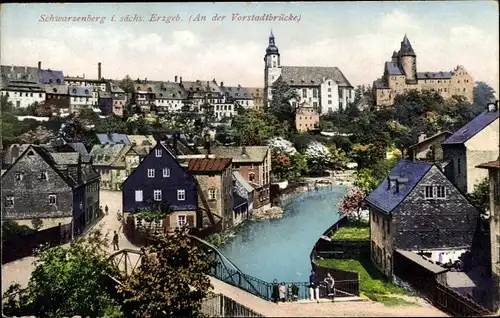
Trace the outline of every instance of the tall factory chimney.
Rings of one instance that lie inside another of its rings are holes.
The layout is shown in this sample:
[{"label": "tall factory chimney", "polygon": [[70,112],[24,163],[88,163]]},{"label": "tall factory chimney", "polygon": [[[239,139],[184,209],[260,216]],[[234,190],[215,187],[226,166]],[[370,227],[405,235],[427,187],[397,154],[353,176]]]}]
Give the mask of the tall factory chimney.
[{"label": "tall factory chimney", "polygon": [[99,81],[102,77],[101,70],[101,62],[99,62],[98,65],[98,79]]}]

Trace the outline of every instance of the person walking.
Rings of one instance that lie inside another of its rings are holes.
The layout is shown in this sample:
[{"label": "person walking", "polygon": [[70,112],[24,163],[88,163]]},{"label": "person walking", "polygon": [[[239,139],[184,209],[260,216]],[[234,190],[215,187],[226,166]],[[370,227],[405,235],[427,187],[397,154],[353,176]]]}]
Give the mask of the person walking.
[{"label": "person walking", "polygon": [[106,215],[108,215],[109,209],[107,205],[105,207],[105,211]]},{"label": "person walking", "polygon": [[324,280],[324,281],[326,284],[327,290],[327,294],[329,298],[333,301],[334,301],[335,294],[335,290],[334,285],[335,285],[335,281],[329,272],[327,275]]},{"label": "person walking", "polygon": [[117,231],[114,231],[113,242],[112,240],[113,245],[113,249],[115,250],[119,250],[119,237]]},{"label": "person walking", "polygon": [[272,284],[272,298],[275,303],[278,303],[279,301],[279,287],[277,279],[274,279],[273,283]]}]

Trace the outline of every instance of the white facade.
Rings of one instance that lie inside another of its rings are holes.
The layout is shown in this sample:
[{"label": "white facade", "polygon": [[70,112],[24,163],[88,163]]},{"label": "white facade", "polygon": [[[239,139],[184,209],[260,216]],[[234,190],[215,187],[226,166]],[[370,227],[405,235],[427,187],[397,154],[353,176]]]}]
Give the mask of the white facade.
[{"label": "white facade", "polygon": [[30,92],[24,91],[6,90],[2,90],[0,93],[2,97],[3,96],[8,95],[8,100],[11,101],[16,108],[25,108],[35,103],[41,103],[45,101],[46,97],[45,92]]},{"label": "white facade", "polygon": [[320,87],[321,93],[320,109],[320,114],[323,115],[339,110],[339,97],[338,93],[339,89],[338,84],[332,79],[325,79]]},{"label": "white facade", "polygon": [[265,85],[264,89],[267,96],[268,105],[269,107],[269,102],[272,98],[272,92],[271,88],[274,83],[281,75],[280,58],[278,54],[270,54],[265,57],[266,64],[265,67]]},{"label": "white facade", "polygon": [[217,104],[213,105],[214,107],[214,116],[218,119],[220,119],[226,117],[233,117],[237,115],[236,108],[234,104],[231,104],[227,103],[225,104]]},{"label": "white facade", "polygon": [[159,109],[160,111],[177,112],[181,112],[183,105],[184,107],[183,101],[180,99],[172,99],[158,98],[155,100],[155,104]]},{"label": "white facade", "polygon": [[250,109],[254,108],[254,103],[253,99],[237,99],[236,98],[235,103],[241,106],[246,109]]}]

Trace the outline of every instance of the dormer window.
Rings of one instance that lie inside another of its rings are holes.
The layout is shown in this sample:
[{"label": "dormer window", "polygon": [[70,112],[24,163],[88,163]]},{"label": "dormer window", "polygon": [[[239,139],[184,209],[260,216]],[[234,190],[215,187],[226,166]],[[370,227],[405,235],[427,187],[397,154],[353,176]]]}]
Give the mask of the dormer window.
[{"label": "dormer window", "polygon": [[20,181],[23,180],[24,174],[23,172],[16,172],[15,175],[15,179],[16,181]]},{"label": "dormer window", "polygon": [[89,94],[89,90],[87,88],[85,91],[85,94]]},{"label": "dormer window", "polygon": [[57,88],[53,88],[53,92],[56,93],[57,92]]},{"label": "dormer window", "polygon": [[72,92],[75,93],[77,92],[76,88],[73,88]]}]

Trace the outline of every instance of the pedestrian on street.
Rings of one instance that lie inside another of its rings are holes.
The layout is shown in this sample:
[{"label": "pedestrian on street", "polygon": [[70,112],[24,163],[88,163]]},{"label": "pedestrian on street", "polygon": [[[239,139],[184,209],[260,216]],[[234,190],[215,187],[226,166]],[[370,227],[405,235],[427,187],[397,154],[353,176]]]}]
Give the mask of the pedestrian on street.
[{"label": "pedestrian on street", "polygon": [[113,249],[115,250],[119,250],[119,239],[118,235],[116,231],[114,231],[113,242],[112,240],[113,245]]},{"label": "pedestrian on street", "polygon": [[316,300],[319,304],[319,284],[317,280],[317,276],[313,269],[309,277],[309,290],[310,300],[312,300],[316,299]]},{"label": "pedestrian on street", "polygon": [[108,215],[109,209],[107,205],[105,207],[105,211],[106,215]]}]

